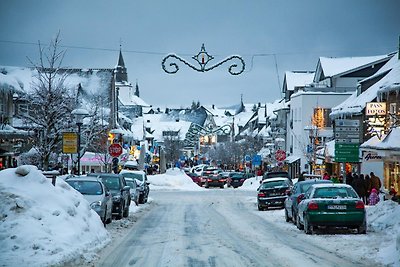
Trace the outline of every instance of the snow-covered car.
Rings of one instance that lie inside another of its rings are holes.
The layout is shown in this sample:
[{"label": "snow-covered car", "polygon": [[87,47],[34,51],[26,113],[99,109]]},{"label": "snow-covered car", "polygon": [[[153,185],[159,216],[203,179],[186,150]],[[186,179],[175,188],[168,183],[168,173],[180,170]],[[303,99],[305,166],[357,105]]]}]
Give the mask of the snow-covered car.
[{"label": "snow-covered car", "polygon": [[281,178],[270,178],[263,181],[258,188],[257,193],[257,202],[258,210],[264,210],[270,207],[284,207],[284,202],[287,196],[287,192],[286,191],[290,189],[292,185],[291,179],[279,177]]},{"label": "snow-covered car", "polygon": [[291,190],[287,192],[288,197],[285,200],[285,219],[287,223],[291,220],[295,225],[296,223],[298,204],[300,203],[301,199],[299,196],[307,191],[311,185],[319,183],[327,183],[332,184],[333,182],[329,180],[315,179],[309,179],[311,180],[301,181],[296,183]]},{"label": "snow-covered car", "polygon": [[124,177],[129,178],[136,179],[138,187],[139,187],[139,203],[142,204],[146,203],[148,200],[149,190],[150,192],[149,184],[146,173],[144,171],[134,170],[126,170],[124,169],[120,171],[120,175]]},{"label": "snow-covered car", "polygon": [[90,206],[100,217],[104,225],[110,223],[112,220],[112,206],[113,208],[112,196],[110,192],[102,182],[101,180],[95,177],[77,176],[75,177],[70,177],[65,180],[69,185],[82,194],[85,199],[89,202]]},{"label": "snow-covered car", "polygon": [[351,186],[346,184],[313,184],[302,196],[302,201],[298,204],[297,227],[304,230],[306,234],[312,234],[316,228],[321,226],[326,227],[340,227],[355,228],[359,234],[365,234],[367,229],[365,205]]}]

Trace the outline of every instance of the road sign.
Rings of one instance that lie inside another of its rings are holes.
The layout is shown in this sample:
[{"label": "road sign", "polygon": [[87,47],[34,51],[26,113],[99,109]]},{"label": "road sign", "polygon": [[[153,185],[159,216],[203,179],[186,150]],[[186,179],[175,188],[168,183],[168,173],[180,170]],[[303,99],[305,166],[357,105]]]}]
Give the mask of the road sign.
[{"label": "road sign", "polygon": [[260,166],[261,164],[261,155],[256,155],[258,154],[254,155],[252,161],[252,165],[256,166]]},{"label": "road sign", "polygon": [[123,150],[121,145],[117,143],[114,143],[110,145],[108,149],[109,154],[113,157],[117,157],[121,155]]},{"label": "road sign", "polygon": [[277,161],[282,161],[286,159],[286,152],[284,150],[280,150],[280,149],[275,152],[275,157]]},{"label": "road sign", "polygon": [[335,146],[335,162],[359,162],[359,144],[344,144],[336,143]]}]

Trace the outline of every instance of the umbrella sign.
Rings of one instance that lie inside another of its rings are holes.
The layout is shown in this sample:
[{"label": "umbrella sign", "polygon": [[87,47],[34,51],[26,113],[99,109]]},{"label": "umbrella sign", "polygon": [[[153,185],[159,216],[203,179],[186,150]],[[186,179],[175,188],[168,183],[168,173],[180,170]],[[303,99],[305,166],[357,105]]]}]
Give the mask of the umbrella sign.
[{"label": "umbrella sign", "polygon": [[120,156],[122,153],[122,147],[121,145],[117,143],[115,143],[111,144],[108,148],[108,151],[111,156],[115,158],[116,157]]},{"label": "umbrella sign", "polygon": [[275,157],[277,161],[282,161],[286,159],[286,152],[284,150],[280,150],[280,149],[275,152]]}]

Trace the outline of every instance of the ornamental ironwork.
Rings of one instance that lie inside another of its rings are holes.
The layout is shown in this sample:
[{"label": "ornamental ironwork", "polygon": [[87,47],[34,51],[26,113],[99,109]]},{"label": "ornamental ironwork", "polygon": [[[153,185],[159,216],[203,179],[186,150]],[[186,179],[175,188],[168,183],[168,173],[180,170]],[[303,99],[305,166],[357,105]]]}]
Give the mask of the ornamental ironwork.
[{"label": "ornamental ironwork", "polygon": [[231,134],[232,130],[232,126],[228,124],[223,125],[218,127],[214,127],[211,125],[206,126],[208,127],[204,127],[198,124],[194,123],[192,123],[186,135],[185,142],[185,146],[194,146],[198,143],[200,136],[211,135],[219,134],[220,135],[226,135]]},{"label": "ornamental ironwork", "polygon": [[[206,72],[211,70],[229,61],[236,61],[229,66],[228,71],[231,75],[238,75],[242,73],[245,69],[245,63],[243,59],[239,56],[235,55],[230,56],[216,64],[207,68],[207,64],[215,58],[208,54],[203,43],[200,52],[196,55],[192,57],[199,65],[199,67],[193,65],[184,59],[175,54],[170,54],[165,57],[162,61],[162,67],[165,72],[169,74],[174,74],[179,71],[179,67],[177,63],[173,59],[177,60],[183,63],[194,70],[201,72]],[[167,69],[169,65],[170,69]],[[170,63],[168,64],[168,60]]]}]

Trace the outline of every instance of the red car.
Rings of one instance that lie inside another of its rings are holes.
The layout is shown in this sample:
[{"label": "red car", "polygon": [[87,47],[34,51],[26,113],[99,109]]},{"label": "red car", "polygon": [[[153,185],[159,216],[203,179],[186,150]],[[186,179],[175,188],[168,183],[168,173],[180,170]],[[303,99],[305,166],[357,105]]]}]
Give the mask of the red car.
[{"label": "red car", "polygon": [[200,186],[202,186],[202,183],[201,178],[198,174],[194,173],[189,173],[191,172],[187,173],[186,173],[192,180],[192,181]]}]

